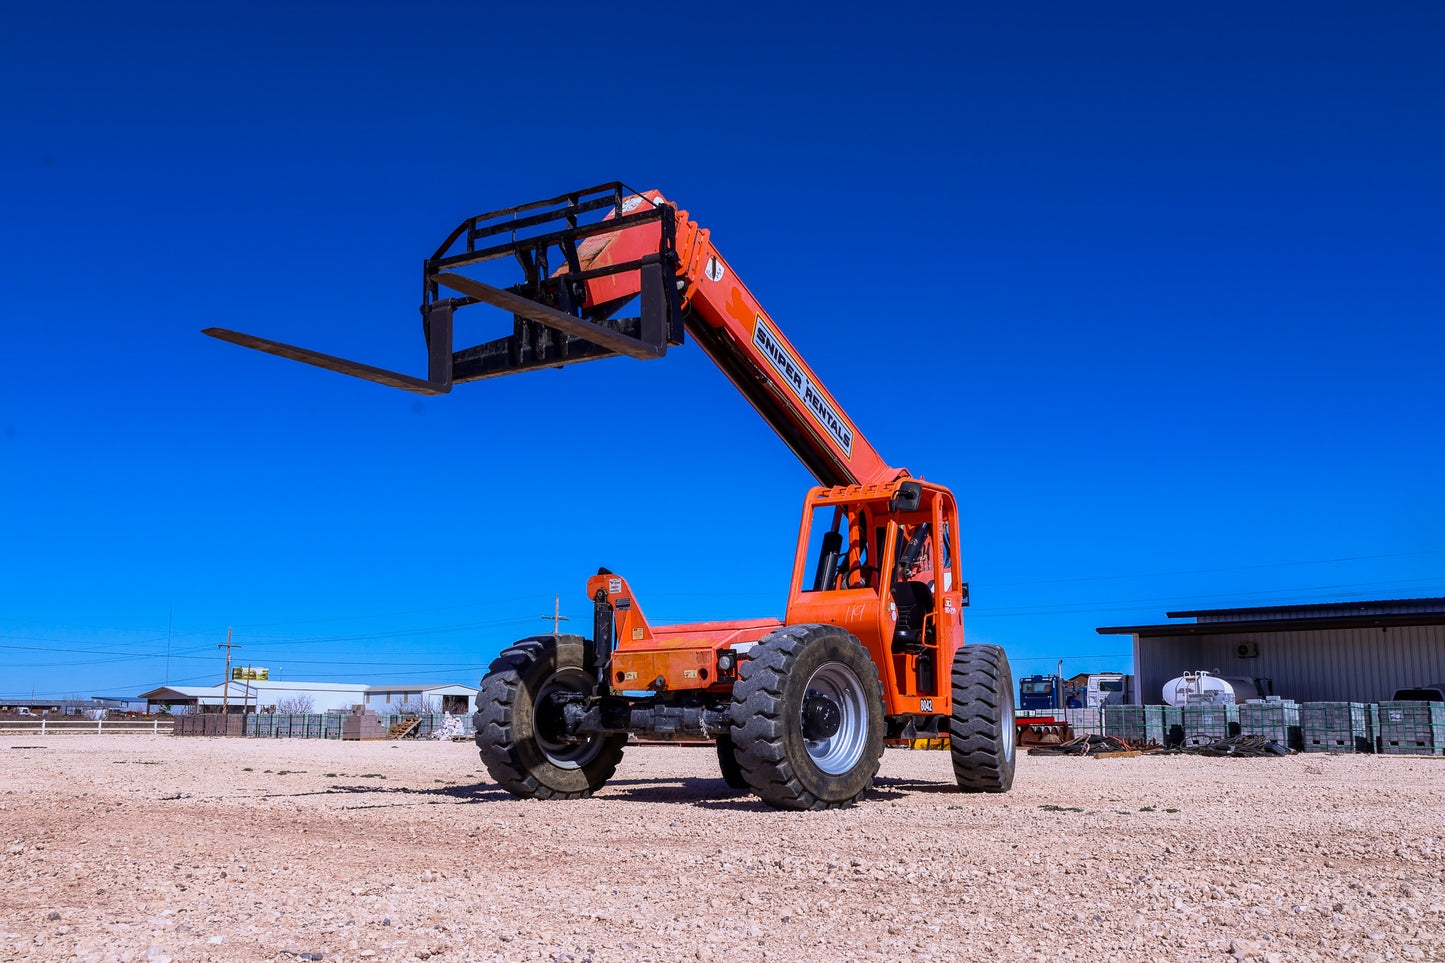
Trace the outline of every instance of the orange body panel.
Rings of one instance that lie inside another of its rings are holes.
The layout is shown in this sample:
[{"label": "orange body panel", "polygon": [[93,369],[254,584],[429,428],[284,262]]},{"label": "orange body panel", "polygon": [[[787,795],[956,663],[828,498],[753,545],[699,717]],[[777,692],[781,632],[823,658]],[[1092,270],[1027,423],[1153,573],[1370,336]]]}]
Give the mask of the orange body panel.
[{"label": "orange body panel", "polygon": [[717,657],[721,651],[735,645],[753,642],[785,623],[777,619],[761,619],[679,625],[654,628],[648,624],[626,580],[614,574],[599,574],[588,581],[588,595],[595,600],[601,592],[613,607],[616,644],[608,670],[609,682],[615,691],[659,691],[726,687],[732,680],[718,674]]}]

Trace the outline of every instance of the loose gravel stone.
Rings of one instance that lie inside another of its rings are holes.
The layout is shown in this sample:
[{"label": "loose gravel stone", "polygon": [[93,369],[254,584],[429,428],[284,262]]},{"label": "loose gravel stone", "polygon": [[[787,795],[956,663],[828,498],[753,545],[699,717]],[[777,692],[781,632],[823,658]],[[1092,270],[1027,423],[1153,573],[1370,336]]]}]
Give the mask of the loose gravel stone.
[{"label": "loose gravel stone", "polygon": [[613,783],[588,801],[553,803],[516,800],[489,782],[469,744],[64,736],[41,751],[5,750],[0,766],[0,886],[6,897],[0,959],[214,960],[619,961],[772,961],[1013,959],[1134,963],[1198,959],[1275,961],[1445,959],[1445,763],[1430,758],[1354,756],[1248,760],[1140,757],[1114,760],[1021,758],[1015,791],[1001,796],[965,796],[954,791],[946,753],[888,750],[874,791],[855,809],[819,813],[778,813],[722,783],[711,748],[631,747]]}]

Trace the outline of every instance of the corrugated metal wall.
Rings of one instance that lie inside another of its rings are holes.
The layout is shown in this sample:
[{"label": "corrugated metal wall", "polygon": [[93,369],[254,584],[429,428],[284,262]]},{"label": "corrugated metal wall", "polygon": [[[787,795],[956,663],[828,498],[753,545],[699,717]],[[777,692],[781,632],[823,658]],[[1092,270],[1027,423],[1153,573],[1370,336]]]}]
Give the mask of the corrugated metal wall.
[{"label": "corrugated metal wall", "polygon": [[[1136,670],[1140,678],[1140,700],[1147,705],[1162,702],[1162,684],[1183,672],[1202,669],[1228,676],[1272,678],[1275,694],[1298,701],[1342,701],[1375,702],[1389,699],[1398,688],[1445,681],[1445,625],[1370,628],[1228,634],[1201,636],[1135,636]],[[1235,647],[1244,642],[1256,643],[1259,655],[1254,658],[1238,658]]]}]

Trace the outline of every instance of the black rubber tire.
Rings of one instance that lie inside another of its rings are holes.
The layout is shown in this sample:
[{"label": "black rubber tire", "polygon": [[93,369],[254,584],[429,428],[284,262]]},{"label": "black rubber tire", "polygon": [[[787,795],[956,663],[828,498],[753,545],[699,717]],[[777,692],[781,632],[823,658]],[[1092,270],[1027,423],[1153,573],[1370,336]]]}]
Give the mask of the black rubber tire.
[{"label": "black rubber tire", "polygon": [[966,644],[956,651],[952,667],[952,715],[950,721],[950,749],[957,784],[964,792],[1007,792],[1013,784],[1016,759],[1016,727],[1014,717],[1013,681],[1007,657],[1002,647],[986,644]]},{"label": "black rubber tire", "polygon": [[[835,624],[802,624],[783,628],[766,635],[739,666],[739,680],[734,686],[731,711],[731,733],[736,758],[746,782],[764,802],[779,809],[820,810],[850,806],[871,788],[883,751],[884,722],[881,689],[877,668],[857,638]],[[859,758],[845,771],[833,775],[817,767],[803,739],[802,706],[813,673],[832,663],[842,663],[861,684],[858,724],[865,726]]]},{"label": "black rubber tire", "polygon": [[734,789],[746,789],[750,788],[737,759],[732,737],[726,733],[717,737],[715,744],[722,777],[727,786]]},{"label": "black rubber tire", "polygon": [[486,769],[499,786],[518,797],[545,799],[583,799],[602,787],[614,773],[622,757],[627,735],[595,737],[575,760],[556,761],[539,741],[535,721],[536,699],[548,685],[561,678],[577,684],[582,672],[592,676],[583,638],[573,635],[546,635],[522,640],[507,648],[492,662],[478,696],[479,711],[474,715],[476,742]]}]

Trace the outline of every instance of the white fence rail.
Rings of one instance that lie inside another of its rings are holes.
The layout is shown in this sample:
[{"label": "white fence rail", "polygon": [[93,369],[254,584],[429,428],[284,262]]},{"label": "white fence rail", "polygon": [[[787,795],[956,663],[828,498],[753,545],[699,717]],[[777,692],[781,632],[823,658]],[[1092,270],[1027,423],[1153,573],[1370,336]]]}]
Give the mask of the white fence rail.
[{"label": "white fence rail", "polygon": [[170,735],[174,724],[172,719],[136,719],[96,720],[40,717],[33,720],[0,720],[0,734],[55,735],[71,734],[92,735],[139,734]]}]

